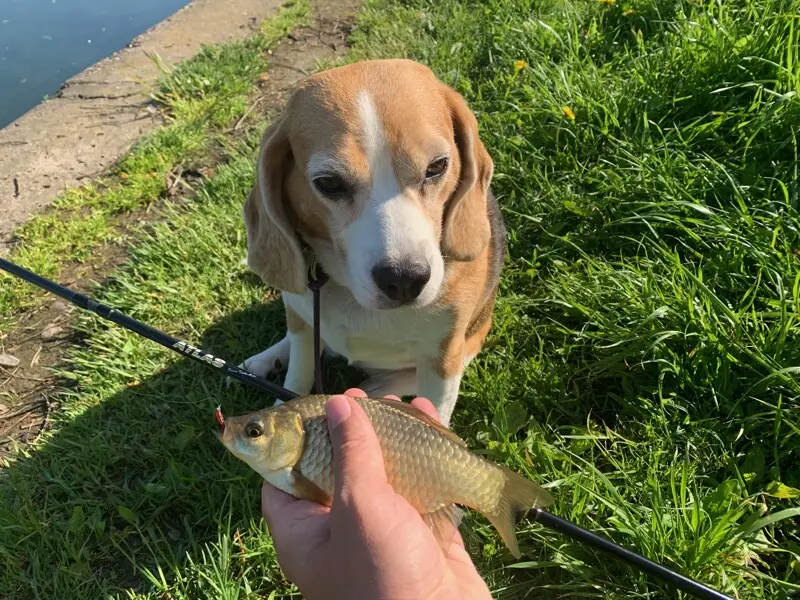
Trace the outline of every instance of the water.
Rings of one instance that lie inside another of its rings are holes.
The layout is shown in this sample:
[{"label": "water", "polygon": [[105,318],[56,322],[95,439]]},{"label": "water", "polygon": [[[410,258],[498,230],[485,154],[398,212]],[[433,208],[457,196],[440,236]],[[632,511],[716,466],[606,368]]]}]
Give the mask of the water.
[{"label": "water", "polygon": [[188,2],[188,0],[0,0],[0,129],[36,105],[47,95],[53,95],[65,80],[101,59],[124,47],[136,36],[170,15]]}]

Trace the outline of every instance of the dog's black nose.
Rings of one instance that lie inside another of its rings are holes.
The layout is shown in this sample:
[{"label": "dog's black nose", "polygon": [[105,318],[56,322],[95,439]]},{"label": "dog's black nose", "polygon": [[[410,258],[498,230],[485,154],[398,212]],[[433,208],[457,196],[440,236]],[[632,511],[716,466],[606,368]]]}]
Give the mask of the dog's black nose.
[{"label": "dog's black nose", "polygon": [[402,304],[409,303],[418,297],[431,275],[430,265],[425,264],[405,262],[400,264],[382,263],[372,268],[372,277],[379,289],[385,293],[387,297]]}]

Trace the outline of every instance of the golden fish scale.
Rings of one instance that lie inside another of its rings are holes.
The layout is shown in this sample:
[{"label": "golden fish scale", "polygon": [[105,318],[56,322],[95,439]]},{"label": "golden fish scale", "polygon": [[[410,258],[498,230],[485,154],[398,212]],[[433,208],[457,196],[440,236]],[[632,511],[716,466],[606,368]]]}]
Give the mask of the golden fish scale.
[{"label": "golden fish scale", "polygon": [[[383,403],[374,402],[359,402],[370,419],[381,444],[388,481],[395,491],[404,497],[421,513],[433,512],[445,505],[457,503],[488,513],[494,512],[505,482],[504,473],[496,466],[482,459],[422,421]],[[332,449],[324,416],[325,396],[308,398],[291,408],[300,414],[306,434],[305,448],[299,464],[300,472],[329,494],[333,493],[334,481]]]}]

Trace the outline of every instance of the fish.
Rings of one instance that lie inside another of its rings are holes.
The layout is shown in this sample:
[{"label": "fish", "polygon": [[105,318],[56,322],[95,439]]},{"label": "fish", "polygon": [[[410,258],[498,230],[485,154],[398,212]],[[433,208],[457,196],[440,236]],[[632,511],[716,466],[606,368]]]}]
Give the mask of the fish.
[{"label": "fish", "polygon": [[[390,399],[354,398],[365,411],[377,435],[383,456],[388,483],[418,511],[443,549],[447,550],[464,512],[458,505],[477,511],[489,520],[516,559],[521,556],[515,531],[516,524],[529,510],[551,504],[554,500],[547,490],[508,468],[485,459],[470,451],[466,442],[455,433],[413,405]],[[218,437],[227,450],[277,488],[297,498],[331,506],[335,483],[333,450],[328,430],[325,408],[329,395],[311,395],[293,399],[273,407],[225,419],[218,408],[216,414],[220,427]]]}]

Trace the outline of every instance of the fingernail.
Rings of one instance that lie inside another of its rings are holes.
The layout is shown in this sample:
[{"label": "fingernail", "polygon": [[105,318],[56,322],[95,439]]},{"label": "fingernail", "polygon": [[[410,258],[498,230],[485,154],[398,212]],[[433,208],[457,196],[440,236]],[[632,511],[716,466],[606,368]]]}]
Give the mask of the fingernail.
[{"label": "fingernail", "polygon": [[335,428],[351,416],[351,411],[350,403],[347,397],[341,395],[337,395],[331,397],[326,404],[326,411],[329,428],[331,429]]}]

